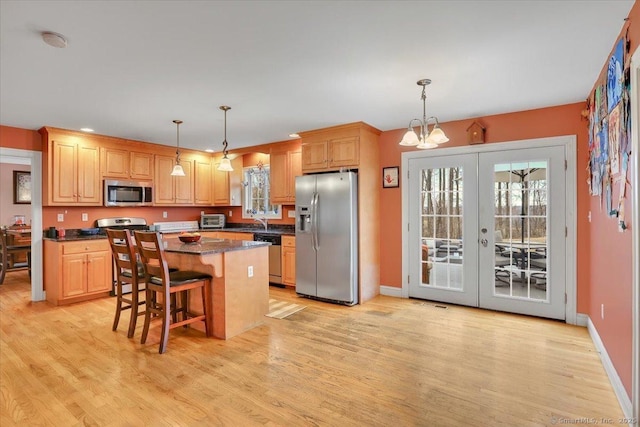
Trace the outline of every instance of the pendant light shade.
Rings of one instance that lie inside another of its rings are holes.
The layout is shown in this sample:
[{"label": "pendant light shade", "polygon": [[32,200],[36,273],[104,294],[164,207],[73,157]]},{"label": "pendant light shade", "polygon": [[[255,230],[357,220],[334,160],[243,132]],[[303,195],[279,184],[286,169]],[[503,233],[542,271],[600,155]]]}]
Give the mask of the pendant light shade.
[{"label": "pendant light shade", "polygon": [[173,168],[172,173],[171,171],[171,176],[180,176],[184,177],[185,173],[180,163],[179,139],[179,127],[182,122],[181,120],[172,120],[174,121],[172,122],[176,124],[177,132],[177,141],[176,160],[176,164]]},{"label": "pendant light shade", "polygon": [[[441,144],[445,143],[449,141],[445,134],[439,126],[438,119],[434,116],[427,118],[426,113],[426,86],[431,83],[431,79],[422,79],[417,82],[418,86],[422,86],[422,93],[421,97],[423,104],[423,116],[422,120],[418,119],[413,119],[410,121],[408,129],[399,143],[402,146],[414,146],[419,149],[429,149],[434,148]],[[414,131],[412,125],[414,122],[418,122],[420,129],[419,135]],[[434,127],[430,133],[428,130],[428,124],[431,119],[435,121]]]},{"label": "pendant light shade", "polygon": [[234,170],[231,164],[230,160],[227,155],[228,151],[227,149],[228,145],[226,134],[227,128],[227,121],[226,119],[227,115],[227,111],[231,109],[231,107],[222,105],[219,108],[224,111],[224,129],[223,152],[223,157],[217,169],[219,171],[223,171],[230,172]]}]

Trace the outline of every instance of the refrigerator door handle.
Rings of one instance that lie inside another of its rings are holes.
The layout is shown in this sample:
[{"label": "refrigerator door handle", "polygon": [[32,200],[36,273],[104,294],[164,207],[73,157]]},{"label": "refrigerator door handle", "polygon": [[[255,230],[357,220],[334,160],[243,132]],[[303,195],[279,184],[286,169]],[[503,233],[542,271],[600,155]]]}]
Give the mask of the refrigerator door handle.
[{"label": "refrigerator door handle", "polygon": [[319,250],[318,227],[318,218],[317,220],[318,213],[318,209],[319,195],[316,191],[313,196],[312,201],[312,243],[313,247],[316,251]]}]

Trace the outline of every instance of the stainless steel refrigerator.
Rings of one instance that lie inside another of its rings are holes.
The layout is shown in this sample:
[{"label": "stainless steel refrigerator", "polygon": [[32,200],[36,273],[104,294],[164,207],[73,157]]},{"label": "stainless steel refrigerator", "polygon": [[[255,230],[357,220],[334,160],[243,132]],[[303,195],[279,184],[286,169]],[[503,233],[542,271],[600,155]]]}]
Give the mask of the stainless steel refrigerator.
[{"label": "stainless steel refrigerator", "polygon": [[342,304],[351,305],[358,303],[358,265],[357,174],[352,172],[339,172],[296,177],[296,292],[300,295]]}]

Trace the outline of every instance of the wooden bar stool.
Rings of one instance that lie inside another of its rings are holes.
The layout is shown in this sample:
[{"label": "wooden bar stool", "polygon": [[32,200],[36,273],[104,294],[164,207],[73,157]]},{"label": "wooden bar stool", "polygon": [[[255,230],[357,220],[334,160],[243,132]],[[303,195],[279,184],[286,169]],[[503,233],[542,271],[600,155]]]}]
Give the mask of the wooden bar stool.
[{"label": "wooden bar stool", "polygon": [[[145,313],[145,321],[141,341],[142,345],[146,342],[152,314],[157,315],[162,320],[162,324],[159,353],[165,353],[169,336],[169,330],[199,321],[204,321],[206,334],[208,337],[210,326],[207,320],[207,302],[210,298],[210,291],[211,275],[194,271],[176,271],[170,272],[165,258],[163,245],[159,234],[155,232],[146,232],[134,231],[137,249],[145,270],[146,280],[146,295],[147,307]],[[195,314],[188,311],[188,291],[201,288],[202,298],[203,314]],[[176,317],[180,314],[180,320]]]},{"label": "wooden bar stool", "polygon": [[[140,306],[145,304],[145,300],[140,300],[140,285],[144,283],[144,268],[141,263],[138,263],[134,244],[129,230],[106,229],[106,232],[110,243],[115,264],[117,281],[116,290],[116,311],[112,329],[113,331],[117,330],[121,312],[125,310],[131,310],[131,313],[127,335],[128,338],[132,338],[135,331],[138,316],[142,315],[146,312],[138,310]],[[131,294],[124,295],[123,288],[126,285],[131,285]]]},{"label": "wooden bar stool", "polygon": [[[31,245],[8,245],[7,231],[4,229],[0,229],[0,284],[3,283],[7,271],[28,270],[29,272],[29,276],[31,276]],[[11,262],[10,257],[19,254],[26,254],[27,261],[26,264],[20,264],[16,265]]]}]

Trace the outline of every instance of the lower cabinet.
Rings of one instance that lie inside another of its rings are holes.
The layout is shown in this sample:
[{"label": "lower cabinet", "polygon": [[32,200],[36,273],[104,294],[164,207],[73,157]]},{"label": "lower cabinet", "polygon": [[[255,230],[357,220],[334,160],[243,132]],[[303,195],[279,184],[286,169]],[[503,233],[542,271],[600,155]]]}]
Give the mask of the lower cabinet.
[{"label": "lower cabinet", "polygon": [[282,236],[282,250],[281,254],[282,260],[282,282],[286,285],[295,287],[296,275],[296,267],[295,244],[295,236]]},{"label": "lower cabinet", "polygon": [[49,240],[44,240],[44,284],[47,301],[57,305],[67,304],[107,296],[112,287],[112,259],[111,250],[107,239],[101,240],[61,242]]}]

